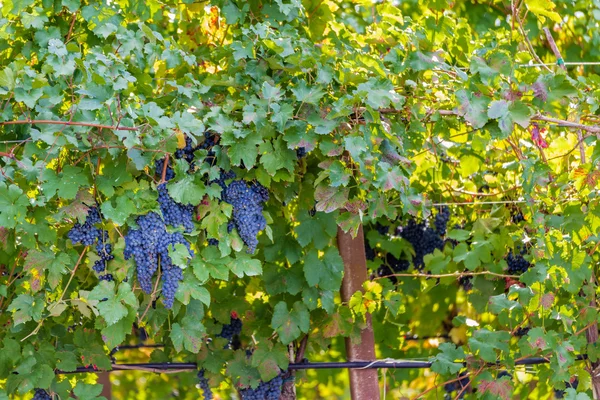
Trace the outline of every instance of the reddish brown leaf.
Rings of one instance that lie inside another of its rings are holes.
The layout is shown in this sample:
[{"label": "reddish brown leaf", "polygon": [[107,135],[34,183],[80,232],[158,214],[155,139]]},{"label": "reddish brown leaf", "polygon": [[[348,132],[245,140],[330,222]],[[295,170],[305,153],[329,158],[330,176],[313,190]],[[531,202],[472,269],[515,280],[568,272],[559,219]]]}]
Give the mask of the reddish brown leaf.
[{"label": "reddish brown leaf", "polygon": [[550,293],[546,293],[548,294],[543,295],[541,299],[541,304],[543,308],[547,309],[551,307],[553,303],[555,298],[554,294]]},{"label": "reddish brown leaf", "polygon": [[488,381],[484,380],[479,384],[479,391],[483,393],[488,392],[493,395],[497,396],[505,400],[511,400],[512,388],[511,382],[508,380]]}]

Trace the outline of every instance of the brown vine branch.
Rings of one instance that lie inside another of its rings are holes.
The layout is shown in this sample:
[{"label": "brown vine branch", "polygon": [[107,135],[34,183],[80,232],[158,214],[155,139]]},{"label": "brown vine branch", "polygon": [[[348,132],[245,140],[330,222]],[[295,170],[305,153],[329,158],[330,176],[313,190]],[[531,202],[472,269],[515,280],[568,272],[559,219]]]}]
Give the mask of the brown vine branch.
[{"label": "brown vine branch", "polygon": [[543,30],[545,34],[547,40],[554,54],[557,59],[557,63],[562,69],[566,71],[566,66],[564,65],[564,61],[560,52],[553,38],[551,31],[546,27],[544,27]]},{"label": "brown vine branch", "polygon": [[119,130],[132,131],[137,131],[138,127],[111,126],[94,123],[80,122],[65,121],[49,120],[32,120],[28,119],[26,120],[22,120],[8,121],[0,122],[0,125],[12,125],[35,124],[61,125],[74,126],[80,126],[91,127],[101,129]]},{"label": "brown vine branch", "polygon": [[[552,72],[552,71],[549,67],[545,66],[544,62],[541,59],[537,54],[529,38],[526,33],[524,28],[523,23],[519,15],[518,9],[514,16],[518,24],[519,31],[525,40],[526,43],[529,51],[535,60],[540,64],[544,65],[544,68],[550,72]],[[526,13],[525,16],[527,15]]]},{"label": "brown vine branch", "polygon": [[73,30],[78,12],[77,10],[73,15],[70,25],[68,33],[66,38],[65,43],[68,43],[70,40],[72,36]]},{"label": "brown vine branch", "polygon": [[303,338],[300,343],[300,345],[296,354],[295,363],[301,363],[304,358],[304,356],[307,345],[309,335],[307,333]]}]

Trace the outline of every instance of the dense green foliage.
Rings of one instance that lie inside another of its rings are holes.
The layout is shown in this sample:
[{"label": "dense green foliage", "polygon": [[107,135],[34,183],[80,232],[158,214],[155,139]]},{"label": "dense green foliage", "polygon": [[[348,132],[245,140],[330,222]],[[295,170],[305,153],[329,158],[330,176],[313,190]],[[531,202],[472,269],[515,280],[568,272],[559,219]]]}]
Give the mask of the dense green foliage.
[{"label": "dense green foliage", "polygon": [[[79,366],[111,367],[110,351],[117,345],[138,343],[140,327],[165,348],[117,353],[118,362],[193,361],[203,367],[214,392],[223,396],[277,376],[290,363],[288,348],[309,335],[306,357],[313,361],[343,360],[343,337],[356,337],[368,312],[373,313],[378,357],[434,360],[431,371],[383,371],[387,395],[440,398],[461,371],[469,375],[471,385],[461,394],[474,398],[548,398],[577,377],[579,385],[566,391],[566,399],[592,397],[591,378],[585,368],[597,360],[598,346],[587,341],[586,328],[597,328],[596,283],[600,221],[600,200],[597,194],[600,146],[596,145],[600,83],[595,65],[560,68],[541,28],[549,27],[566,62],[598,60],[600,6],[587,1],[553,4],[550,0],[496,1],[483,5],[468,1],[389,2],[316,0],[261,0],[76,2],[71,0],[3,0],[0,11],[0,313],[0,396],[32,396],[37,387],[64,398],[101,399],[93,375],[55,375],[54,370],[72,371]],[[173,200],[195,206],[194,230],[173,227],[191,244],[193,258],[181,242],[169,250],[173,263],[184,270],[172,309],[165,309],[158,283],[151,294],[141,292],[134,261],[124,259],[125,235],[136,227],[136,217],[159,210],[155,161],[169,157],[176,174],[166,185]],[[233,170],[239,179],[262,184],[270,194],[262,212],[267,221],[254,254],[249,254],[236,230],[228,231],[233,206],[221,199],[220,172]],[[442,203],[450,203],[450,220],[443,247],[425,256],[423,270],[411,268],[393,280],[376,275],[389,260],[410,260],[415,250],[395,229],[413,218],[432,221]],[[196,373],[163,376],[134,372],[113,375],[115,399],[198,398]],[[368,262],[373,278],[346,304],[338,296],[344,267],[336,245],[337,226],[355,234],[362,223],[375,258]],[[99,229],[108,232],[114,258],[105,263],[115,281],[99,280],[92,267],[99,258],[93,246],[74,244],[66,234],[96,204],[103,213]],[[346,371],[310,371],[296,375],[298,398],[348,398]],[[205,130],[218,138],[214,146],[195,151],[195,167],[172,156],[188,136],[196,145],[205,142]],[[230,349],[227,340],[218,336],[234,314],[242,319],[241,349]],[[515,360],[533,356],[549,357],[549,365],[515,368]],[[439,338],[414,342],[406,334]],[[517,268],[512,260],[522,253],[525,260]],[[542,60],[551,67],[524,66]],[[560,121],[586,125],[577,130]],[[585,353],[591,361],[576,360]]]}]

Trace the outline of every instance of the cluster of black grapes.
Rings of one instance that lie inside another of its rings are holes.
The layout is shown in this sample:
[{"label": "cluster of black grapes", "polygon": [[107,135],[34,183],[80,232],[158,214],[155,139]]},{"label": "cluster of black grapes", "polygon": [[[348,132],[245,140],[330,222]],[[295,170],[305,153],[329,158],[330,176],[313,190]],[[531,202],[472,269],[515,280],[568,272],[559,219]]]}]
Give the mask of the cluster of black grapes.
[{"label": "cluster of black grapes", "polygon": [[235,226],[241,238],[248,248],[248,253],[254,253],[258,242],[257,236],[260,231],[266,228],[266,221],[262,213],[264,203],[268,201],[269,197],[267,189],[258,183],[249,184],[243,180],[236,180],[227,185],[223,192],[222,199],[233,206],[233,224],[228,224],[228,231]]},{"label": "cluster of black grapes", "polygon": [[281,374],[267,382],[260,382],[259,386],[255,389],[250,388],[244,389],[240,391],[240,395],[242,400],[279,400],[281,393],[283,382],[283,378]]},{"label": "cluster of black grapes", "polygon": [[530,328],[528,327],[520,327],[514,332],[514,336],[519,337],[525,336],[530,330]]},{"label": "cluster of black grapes", "polygon": [[32,400],[52,400],[52,397],[43,389],[35,389],[34,395]]},{"label": "cluster of black grapes", "polygon": [[214,132],[210,131],[204,131],[204,140],[202,144],[197,148],[209,150],[205,158],[205,162],[210,165],[213,165],[216,157],[215,152],[212,150],[215,145],[218,144],[220,138]]},{"label": "cluster of black grapes", "polygon": [[525,272],[533,265],[522,256],[526,253],[525,247],[520,253],[515,255],[511,250],[505,259],[508,265],[508,269],[507,272],[512,275],[521,274]]},{"label": "cluster of black grapes", "polygon": [[[396,230],[397,234],[411,244],[415,253],[413,260],[414,266],[418,269],[422,269],[424,256],[431,253],[436,249],[442,250],[445,243],[443,239],[447,230],[447,225],[450,218],[450,211],[448,207],[444,206],[436,215],[433,223],[434,228],[430,227],[426,222],[417,222],[412,217],[405,226],[399,226]],[[410,269],[410,263],[408,260],[395,257],[392,253],[387,253],[385,257],[385,264],[381,264],[377,271],[378,276],[388,276],[392,283],[396,283],[397,279],[391,275],[395,273],[401,273]],[[377,256],[376,251],[370,246],[369,242],[365,239],[365,251],[367,260],[374,260]],[[381,235],[385,236],[389,234],[390,226],[377,222],[374,229]]]},{"label": "cluster of black grapes", "polygon": [[525,219],[521,211],[516,211],[518,212],[512,213],[511,218],[513,223],[517,224],[525,220]]},{"label": "cluster of black grapes", "polygon": [[433,253],[435,249],[443,250],[444,242],[437,230],[437,226],[435,231],[424,222],[417,222],[413,219],[410,219],[405,227],[398,227],[397,232],[399,236],[408,241],[413,247],[415,254],[413,258],[413,262],[416,269],[422,269],[424,256],[428,254]]},{"label": "cluster of black grapes", "polygon": [[[566,389],[570,388],[577,389],[579,382],[577,377],[576,377],[569,382],[565,382]],[[565,390],[555,389],[554,390],[554,395],[556,399],[560,399],[564,398],[565,392]]]},{"label": "cluster of black grapes", "polygon": [[210,388],[208,379],[205,376],[205,371],[204,369],[200,369],[197,375],[199,382],[200,389],[201,389],[203,394],[204,400],[212,400],[213,398],[213,394],[211,388]]},{"label": "cluster of black grapes", "polygon": [[239,340],[239,336],[241,332],[242,328],[242,320],[236,317],[231,317],[230,324],[223,325],[221,333],[217,336],[227,339],[229,343],[224,347],[226,348],[230,346],[234,341]]},{"label": "cluster of black grapes", "polygon": [[[83,224],[76,222],[72,229],[67,234],[68,238],[75,244],[80,243],[87,246],[91,245],[96,242],[95,249],[100,259],[96,261],[92,267],[94,271],[100,274],[106,270],[107,266],[107,262],[114,259],[114,255],[112,255],[112,245],[107,243],[108,235],[107,231],[99,229],[94,225],[101,223],[101,214],[96,206],[89,208],[87,217]],[[113,278],[111,274],[100,275],[100,280],[112,281]]]},{"label": "cluster of black grapes", "polygon": [[299,147],[295,149],[297,150],[296,151],[297,159],[301,159],[307,156],[307,152],[305,147]]},{"label": "cluster of black grapes", "polygon": [[463,290],[467,291],[467,292],[473,289],[472,276],[461,276],[458,281],[459,285],[463,288]]},{"label": "cluster of black grapes", "polygon": [[157,186],[158,194],[158,201],[165,223],[174,227],[183,226],[186,232],[190,232],[194,229],[193,221],[194,207],[190,204],[185,205],[177,202],[169,195],[165,182]]},{"label": "cluster of black grapes", "polygon": [[183,276],[181,269],[173,264],[168,252],[169,248],[179,244],[184,244],[193,258],[193,253],[188,243],[180,232],[167,233],[165,221],[156,213],[151,212],[136,219],[139,229],[131,229],[125,237],[125,246],[124,255],[126,260],[133,256],[136,262],[138,281],[143,291],[149,295],[152,291],[152,278],[160,263],[163,283],[162,292],[166,308],[172,308],[176,291]]},{"label": "cluster of black grapes", "polygon": [[435,232],[441,236],[445,236],[447,228],[448,223],[450,218],[450,211],[447,206],[443,206],[436,215],[434,221]]},{"label": "cluster of black grapes", "polygon": [[384,235],[384,236],[388,234],[389,230],[390,227],[388,225],[384,225],[379,222],[378,221],[375,225],[375,228],[380,235]]},{"label": "cluster of black grapes", "polygon": [[445,399],[452,399],[451,393],[455,392],[460,394],[458,398],[462,399],[466,393],[470,384],[470,380],[466,373],[462,372],[458,377],[459,379],[444,385],[444,389],[446,392]]},{"label": "cluster of black grapes", "polygon": [[[164,168],[165,158],[155,159],[155,171],[156,175],[161,176],[162,176],[162,172]],[[175,177],[175,173],[169,161],[169,163],[166,168],[165,176],[165,180],[168,181],[174,178]]]},{"label": "cluster of black grapes", "polygon": [[101,223],[101,218],[100,213],[97,207],[89,208],[87,217],[83,224],[76,222],[67,235],[70,240],[75,244],[80,243],[86,246],[92,245],[101,235],[101,230],[94,225]]},{"label": "cluster of black grapes", "polygon": [[209,182],[209,184],[215,183],[219,185],[222,189],[222,197],[227,186],[226,181],[228,180],[235,179],[236,175],[234,171],[226,171],[222,170],[221,169],[219,178]]}]

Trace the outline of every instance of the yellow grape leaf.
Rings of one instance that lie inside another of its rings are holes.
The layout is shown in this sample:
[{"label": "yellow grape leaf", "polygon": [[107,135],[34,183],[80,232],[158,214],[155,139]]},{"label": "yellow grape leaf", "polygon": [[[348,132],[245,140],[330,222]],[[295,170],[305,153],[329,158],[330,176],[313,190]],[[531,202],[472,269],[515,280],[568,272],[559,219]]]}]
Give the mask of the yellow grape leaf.
[{"label": "yellow grape leaf", "polygon": [[183,148],[186,146],[185,135],[184,133],[179,130],[176,130],[176,135],[178,142],[178,148]]},{"label": "yellow grape leaf", "polygon": [[534,14],[544,23],[546,17],[550,18],[553,22],[560,23],[562,22],[561,16],[557,13],[553,11],[556,6],[551,0],[525,0],[525,3],[529,11],[530,11]]}]

